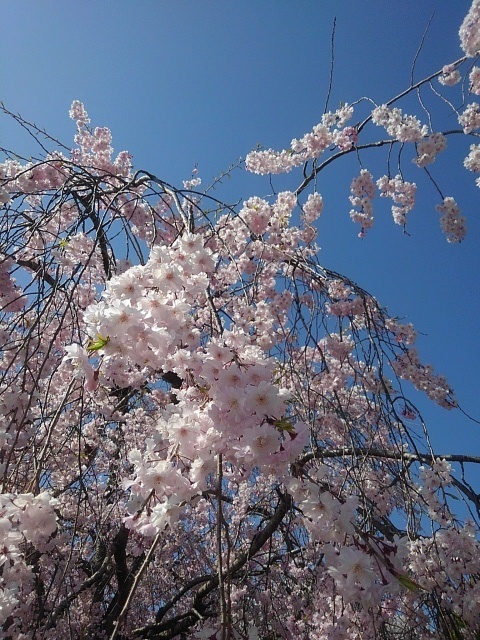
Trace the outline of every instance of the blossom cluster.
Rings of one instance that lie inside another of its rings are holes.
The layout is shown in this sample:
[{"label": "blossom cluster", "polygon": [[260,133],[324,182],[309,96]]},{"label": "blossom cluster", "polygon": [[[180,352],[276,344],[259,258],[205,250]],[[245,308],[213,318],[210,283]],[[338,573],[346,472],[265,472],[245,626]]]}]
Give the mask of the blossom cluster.
[{"label": "blossom cluster", "polygon": [[84,106],[80,101],[75,100],[72,104],[69,114],[71,119],[75,120],[77,127],[77,133],[75,137],[77,148],[72,151],[72,161],[80,166],[85,165],[91,167],[97,171],[107,172],[111,174],[125,177],[130,175],[131,169],[131,156],[125,151],[120,152],[112,162],[112,157],[113,149],[111,145],[112,138],[110,130],[106,127],[97,127],[93,130],[87,125],[90,121]]},{"label": "blossom cluster", "polygon": [[[129,457],[134,467],[133,480],[126,480],[125,487],[132,491],[129,525],[145,535],[174,522],[180,505],[205,488],[204,481],[211,471],[210,464],[216,454],[223,453],[225,461],[241,465],[245,469],[284,469],[304,447],[307,430],[297,420],[295,426],[285,417],[289,393],[273,382],[275,360],[266,358],[262,349],[254,345],[255,335],[249,335],[238,320],[235,331],[223,331],[221,339],[211,338],[207,346],[203,346],[203,336],[198,321],[207,302],[208,276],[212,275],[217,259],[210,249],[204,247],[200,235],[184,234],[170,246],[160,245],[153,247],[145,267],[133,267],[109,280],[100,302],[89,306],[83,313],[90,341],[84,346],[74,345],[67,347],[64,366],[73,366],[73,375],[85,378],[85,388],[91,392],[99,385],[140,386],[157,371],[172,371],[183,384],[175,393],[176,403],[167,406],[158,421],[157,434],[147,445],[147,451]],[[265,231],[270,218],[290,212],[297,200],[292,195],[280,194],[273,208],[260,198],[253,198],[245,203],[241,213],[246,223],[257,233]],[[140,516],[136,515],[137,508],[153,495],[156,504]],[[175,460],[159,460],[159,449],[175,450]],[[90,360],[90,353],[99,361],[96,369]],[[259,301],[257,307],[260,318],[262,305]],[[170,480],[163,479],[169,473]]]},{"label": "blossom cluster", "polygon": [[47,551],[49,547],[48,542],[57,528],[56,516],[53,509],[56,502],[48,492],[43,492],[35,496],[31,494],[0,494],[0,537],[2,541],[0,548],[0,565],[2,569],[0,579],[0,626],[4,624],[24,595],[22,589],[28,591],[32,585],[34,576],[25,559],[24,549],[27,544],[33,545],[40,551]]},{"label": "blossom cluster", "polygon": [[319,193],[315,192],[308,195],[307,199],[302,208],[305,223],[309,225],[319,218],[323,210],[323,198]]},{"label": "blossom cluster", "polygon": [[418,142],[428,135],[428,127],[422,124],[415,116],[405,115],[400,108],[391,108],[386,105],[382,105],[372,110],[372,121],[378,126],[383,126],[389,135],[401,142]]},{"label": "blossom cluster", "polygon": [[367,169],[362,169],[359,176],[353,179],[350,187],[351,193],[349,197],[351,204],[357,208],[350,211],[350,216],[353,222],[361,224],[360,238],[364,235],[365,231],[372,227],[373,223],[373,211],[372,200],[375,195],[375,184],[371,173]]},{"label": "blossom cluster", "polygon": [[470,72],[469,77],[470,84],[469,89],[470,93],[472,93],[476,95],[480,95],[480,67],[474,66]]},{"label": "blossom cluster", "polygon": [[[231,337],[227,332],[220,341],[212,341],[206,349],[200,349],[185,361],[178,353],[172,357],[171,364],[174,371],[182,374],[197,383],[176,392],[177,402],[167,406],[159,416],[154,437],[146,442],[146,450],[134,450],[128,455],[133,467],[133,479],[124,481],[124,486],[132,491],[128,510],[133,514],[125,520],[129,526],[146,535],[175,522],[181,505],[206,489],[207,478],[216,468],[216,455],[222,454],[225,462],[241,466],[243,473],[249,473],[255,468],[280,474],[304,450],[307,434],[306,427],[297,421],[294,430],[292,424],[284,416],[290,393],[272,383],[273,362],[265,358],[258,349],[250,347],[243,349],[245,359],[239,360],[231,345],[236,344],[235,352],[239,350],[239,333]],[[153,511],[139,515],[136,511],[153,495],[155,499]],[[160,452],[166,448],[174,454],[173,458],[165,460],[160,459]],[[188,365],[188,377],[185,369]]]},{"label": "blossom cluster", "polygon": [[418,390],[424,391],[428,397],[444,408],[450,409],[457,406],[456,401],[448,384],[444,377],[434,373],[432,367],[421,363],[416,349],[412,348],[407,352],[398,356],[391,366],[400,378],[410,381]]},{"label": "blossom cluster", "polygon": [[477,103],[470,103],[465,109],[462,114],[459,115],[458,119],[459,123],[463,128],[464,133],[466,134],[470,133],[475,130],[480,128],[480,105]]},{"label": "blossom cluster", "polygon": [[246,158],[246,170],[260,175],[284,173],[309,161],[320,157],[324,151],[333,145],[343,150],[348,150],[354,145],[357,139],[356,129],[349,127],[345,127],[346,122],[353,116],[353,107],[349,105],[343,105],[335,113],[329,112],[323,115],[321,122],[314,126],[311,131],[298,139],[292,139],[290,149],[278,152],[272,149],[249,152]]},{"label": "blossom cluster", "polygon": [[461,46],[466,55],[470,57],[475,57],[480,50],[480,0],[473,0],[473,1],[469,10],[463,21],[459,31]]},{"label": "blossom cluster", "polygon": [[432,467],[421,466],[419,470],[422,483],[419,489],[419,494],[423,497],[426,502],[430,518],[444,526],[450,524],[452,516],[444,502],[438,494],[439,489],[443,489],[452,484],[452,465],[447,461],[438,459],[433,462]]},{"label": "blossom cluster", "polygon": [[402,324],[398,322],[398,320],[391,318],[387,318],[385,322],[385,326],[388,331],[391,332],[397,341],[406,345],[410,345],[414,343],[416,339],[417,335],[416,331],[411,323],[407,324]]},{"label": "blossom cluster", "polygon": [[453,197],[444,198],[443,204],[436,207],[437,211],[442,214],[440,220],[440,224],[443,231],[446,234],[448,242],[455,243],[461,242],[465,238],[467,230],[466,227],[466,218],[461,214],[458,206]]},{"label": "blossom cluster", "polygon": [[[190,309],[194,300],[206,304],[207,273],[212,273],[214,265],[210,250],[203,247],[201,237],[186,235],[169,247],[155,246],[145,267],[133,267],[108,281],[101,303],[89,306],[83,314],[90,340],[87,350],[102,352],[102,376],[121,386],[128,379],[129,371],[133,375],[132,367],[153,371],[162,369],[173,345],[180,343],[186,345],[195,343],[198,332],[194,329]],[[80,350],[68,354],[80,371],[86,371],[84,358]]]},{"label": "blossom cluster", "polygon": [[405,182],[399,174],[393,178],[389,179],[388,176],[384,176],[377,180],[377,185],[380,191],[380,197],[388,197],[392,199],[394,203],[392,207],[392,214],[395,223],[401,225],[406,225],[406,215],[413,207],[415,203],[415,197],[417,188],[415,183]]},{"label": "blossom cluster", "polygon": [[446,86],[453,86],[458,83],[461,79],[461,75],[459,71],[454,67],[456,66],[449,64],[451,65],[445,65],[442,70],[442,74],[438,78],[440,83]]},{"label": "blossom cluster", "polygon": [[480,172],[480,145],[471,145],[469,155],[465,158],[464,162],[464,166],[469,170],[473,172]]},{"label": "blossom cluster", "polygon": [[0,309],[3,311],[15,312],[24,308],[26,301],[22,290],[15,282],[10,273],[13,265],[13,260],[7,257],[0,255]]},{"label": "blossom cluster", "polygon": [[0,181],[2,184],[2,194],[1,199],[4,204],[8,202],[12,194],[20,192],[30,196],[34,196],[39,194],[45,190],[58,188],[63,185],[68,175],[68,170],[65,169],[64,164],[67,160],[65,156],[59,152],[54,152],[47,155],[45,162],[40,163],[30,162],[23,164],[14,160],[6,160],[0,167]]},{"label": "blossom cluster", "polygon": [[[409,542],[409,567],[418,577],[419,587],[426,591],[432,591],[441,593],[442,604],[455,615],[464,627],[477,624],[480,599],[480,586],[477,580],[473,577],[478,569],[478,561],[480,550],[480,545],[475,536],[475,529],[472,523],[466,523],[462,528],[441,527],[432,538],[422,538]],[[458,597],[461,592],[467,592],[469,597],[463,598]]]},{"label": "blossom cluster", "polygon": [[412,161],[420,167],[424,167],[435,162],[436,156],[441,152],[445,150],[447,145],[446,137],[441,133],[433,133],[420,141],[417,145],[417,157]]}]

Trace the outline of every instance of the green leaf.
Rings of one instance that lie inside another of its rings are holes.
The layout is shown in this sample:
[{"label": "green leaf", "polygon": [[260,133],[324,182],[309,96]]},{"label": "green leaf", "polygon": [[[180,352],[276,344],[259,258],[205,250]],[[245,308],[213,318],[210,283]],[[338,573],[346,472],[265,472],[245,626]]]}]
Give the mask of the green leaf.
[{"label": "green leaf", "polygon": [[398,573],[396,577],[403,586],[410,591],[417,593],[422,590],[423,590],[421,586],[406,575]]},{"label": "green leaf", "polygon": [[285,431],[289,433],[294,433],[294,430],[293,426],[290,421],[286,418],[282,418],[280,419],[276,419],[273,423],[276,428],[281,432]]},{"label": "green leaf", "polygon": [[104,337],[99,334],[98,334],[96,339],[90,339],[86,347],[87,351],[97,351],[103,348],[110,341],[110,337]]}]

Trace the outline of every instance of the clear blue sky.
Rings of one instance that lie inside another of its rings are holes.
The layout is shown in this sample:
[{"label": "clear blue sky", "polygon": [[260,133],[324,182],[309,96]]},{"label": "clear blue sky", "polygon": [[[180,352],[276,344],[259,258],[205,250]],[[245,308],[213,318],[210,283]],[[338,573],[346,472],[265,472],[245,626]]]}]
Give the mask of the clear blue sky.
[{"label": "clear blue sky", "polygon": [[[94,125],[111,127],[115,150],[128,149],[134,156],[135,167],[148,169],[174,185],[188,177],[195,162],[205,184],[258,144],[276,148],[288,147],[292,137],[299,137],[319,121],[324,108],[330,65],[332,19],[337,18],[334,81],[330,107],[368,95],[380,104],[407,87],[411,64],[429,19],[435,14],[415,71],[416,79],[461,56],[457,30],[471,3],[467,0],[136,0],[25,0],[21,2],[2,0],[2,30],[1,99],[12,110],[37,123],[69,145],[75,128],[67,115],[73,98],[84,102]],[[406,156],[406,176],[423,186],[423,195],[410,217],[408,237],[392,222],[387,201],[376,201],[376,225],[363,241],[357,238],[358,229],[349,220],[348,188],[352,177],[358,173],[358,163],[335,164],[320,177],[319,187],[326,204],[320,225],[321,258],[325,266],[346,274],[375,295],[395,315],[403,316],[425,334],[419,342],[421,356],[449,379],[465,409],[479,418],[479,286],[480,194],[473,177],[462,168],[462,155],[455,151],[438,160],[432,171],[448,195],[454,195],[468,219],[469,234],[463,245],[448,245],[440,231],[435,206],[440,198]],[[432,409],[426,414],[435,442],[442,451],[480,453],[480,427],[467,422],[459,415]],[[238,172],[220,193],[229,201],[269,192],[267,179],[245,176]],[[19,129],[2,119],[0,123],[0,145],[29,155],[36,150]],[[387,169],[365,156],[365,163],[379,178]]]}]

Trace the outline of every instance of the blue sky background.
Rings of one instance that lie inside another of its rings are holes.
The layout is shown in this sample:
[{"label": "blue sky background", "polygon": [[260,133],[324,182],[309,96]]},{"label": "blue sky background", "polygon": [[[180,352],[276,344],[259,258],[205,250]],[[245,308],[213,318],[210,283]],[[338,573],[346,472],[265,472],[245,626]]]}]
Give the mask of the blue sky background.
[{"label": "blue sky background", "polygon": [[[170,0],[43,0],[3,1],[0,6],[2,21],[1,98],[9,109],[38,124],[70,146],[76,128],[67,115],[73,98],[84,102],[94,125],[111,127],[115,151],[126,149],[133,154],[135,167],[149,170],[174,185],[189,177],[196,162],[204,185],[257,145],[282,149],[317,123],[323,113],[328,86],[332,24],[336,15],[335,67],[330,109],[367,95],[380,104],[405,89],[409,82],[412,62],[430,17],[435,14],[414,72],[417,80],[461,56],[457,31],[471,3],[467,0]],[[392,222],[389,201],[375,200],[376,225],[362,241],[357,236],[359,229],[349,220],[349,184],[360,168],[353,158],[331,165],[319,178],[318,188],[326,205],[318,227],[322,262],[326,267],[344,273],[375,295],[395,315],[402,316],[424,334],[419,341],[420,355],[448,378],[465,410],[479,418],[479,286],[480,194],[473,177],[461,164],[471,141],[457,140],[431,169],[446,195],[454,196],[468,219],[469,234],[463,245],[449,245],[441,232],[435,207],[441,199],[421,171],[410,163],[414,150],[406,150],[405,177],[419,183],[419,202],[409,216],[408,237]],[[480,454],[480,426],[465,420],[459,412],[448,413],[433,407],[424,412],[439,452]],[[271,191],[267,179],[236,172],[215,194],[231,202]],[[0,121],[0,145],[28,155],[37,151],[20,129],[3,117]],[[378,177],[387,172],[383,151],[363,156],[364,165]],[[298,185],[300,176],[275,179],[276,190]],[[458,128],[454,117],[439,120],[442,127]],[[451,90],[458,107],[458,91]]]}]

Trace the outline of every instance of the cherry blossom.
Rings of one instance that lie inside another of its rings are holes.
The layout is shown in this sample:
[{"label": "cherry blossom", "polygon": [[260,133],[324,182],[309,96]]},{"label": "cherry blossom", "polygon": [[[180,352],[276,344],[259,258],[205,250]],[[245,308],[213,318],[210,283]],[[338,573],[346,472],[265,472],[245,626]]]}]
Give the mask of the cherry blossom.
[{"label": "cherry blossom", "polygon": [[474,57],[480,49],[480,30],[479,26],[480,22],[480,2],[477,0],[473,0],[472,4],[460,28],[459,33],[461,42],[461,46],[464,52],[470,57]]},{"label": "cherry blossom", "polygon": [[446,86],[453,86],[458,83],[461,79],[461,75],[459,71],[455,67],[455,65],[445,65],[442,70],[442,74],[438,78],[440,83]]},{"label": "cherry blossom", "polygon": [[448,241],[453,243],[460,242],[466,237],[466,220],[464,216],[460,215],[460,210],[454,199],[450,197],[444,199],[443,205],[437,205],[437,211],[442,214],[440,221],[442,229],[446,235]]}]

